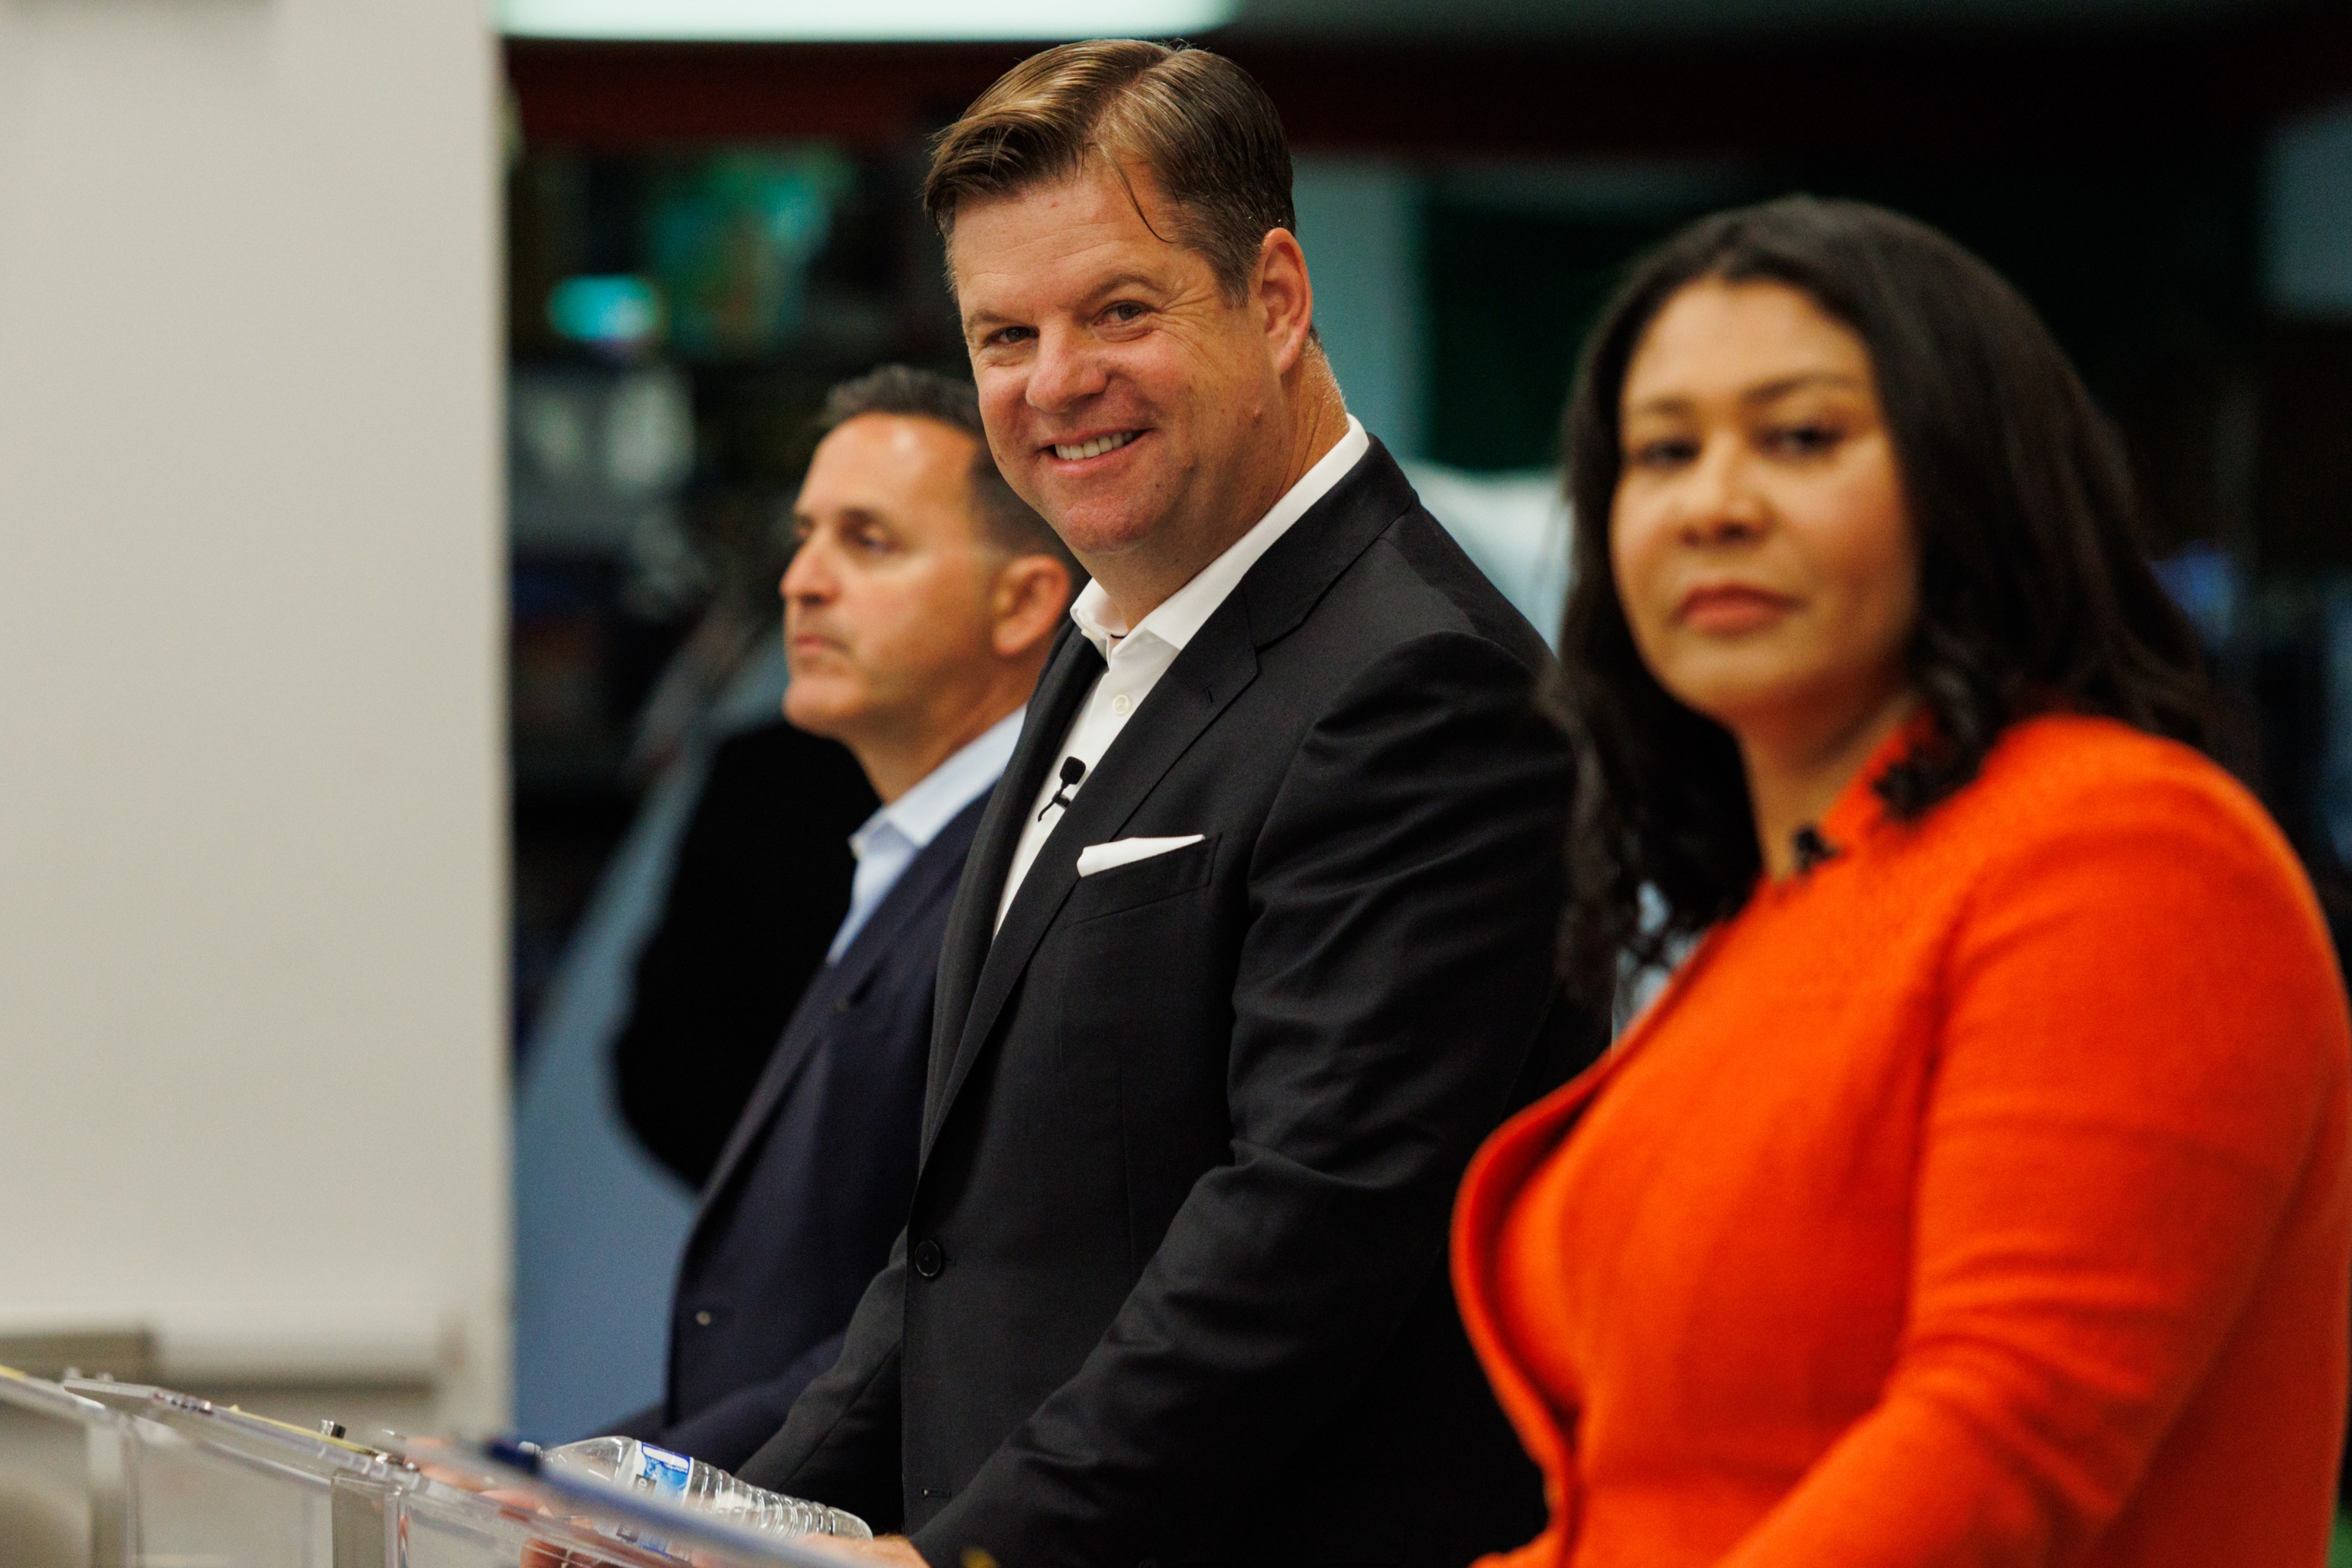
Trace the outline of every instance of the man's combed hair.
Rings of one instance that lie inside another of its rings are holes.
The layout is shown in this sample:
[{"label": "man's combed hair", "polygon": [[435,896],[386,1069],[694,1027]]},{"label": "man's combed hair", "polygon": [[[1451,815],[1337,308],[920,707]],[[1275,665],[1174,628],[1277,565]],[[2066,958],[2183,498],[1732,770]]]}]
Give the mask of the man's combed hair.
[{"label": "man's combed hair", "polygon": [[1074,586],[1085,583],[1087,574],[1056,532],[1005,481],[992,454],[973,384],[934,371],[890,363],[831,388],[816,422],[819,439],[852,419],[872,414],[930,419],[971,436],[979,445],[969,478],[975,517],[989,539],[1014,555],[1048,555],[1064,564]]},{"label": "man's combed hair", "polygon": [[1794,196],[1699,220],[1636,268],[1589,338],[1566,418],[1569,493],[1577,521],[1573,583],[1563,622],[1561,691],[1582,752],[1563,952],[1589,994],[1606,993],[1621,952],[1645,964],[1739,908],[1761,867],[1744,773],[1729,732],[1666,693],[1636,651],[1612,573],[1609,524],[1621,468],[1620,403],[1630,362],[1650,323],[1681,288],[1702,279],[1778,282],[1798,289],[1862,339],[1871,359],[1920,562],[1918,619],[1906,654],[1911,679],[1933,721],[1927,737],[1874,783],[1894,816],[1916,820],[1968,784],[2007,727],[2037,710],[2101,715],[2202,747],[2210,742],[2211,706],[2196,636],[2158,584],[2143,554],[2132,488],[2120,447],[2063,353],[2026,300],[1984,263],[1929,226],[1868,205]]},{"label": "man's combed hair", "polygon": [[1072,177],[1097,157],[1124,180],[1130,166],[1149,170],[1179,232],[1162,237],[1203,254],[1231,299],[1244,295],[1266,235],[1276,227],[1296,232],[1290,151],[1277,112],[1258,83],[1233,62],[1206,50],[1134,40],[1097,40],[1060,46],[1023,61],[993,84],[938,139],[924,191],[924,205],[943,236],[951,236],[958,205],[967,198],[1007,195]]}]

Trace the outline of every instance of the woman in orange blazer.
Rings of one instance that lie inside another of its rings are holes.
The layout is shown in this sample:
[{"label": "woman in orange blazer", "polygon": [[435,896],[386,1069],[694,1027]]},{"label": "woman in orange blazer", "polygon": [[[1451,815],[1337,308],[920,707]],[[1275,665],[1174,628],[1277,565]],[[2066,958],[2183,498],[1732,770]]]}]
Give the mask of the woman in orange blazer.
[{"label": "woman in orange blazer", "polygon": [[2205,710],[2193,640],[2137,553],[2123,465],[2075,376],[2028,306],[1987,268],[1932,230],[1873,208],[1796,198],[1702,221],[1647,263],[1597,328],[1570,414],[1570,489],[1584,536],[1564,631],[1567,702],[1587,745],[1567,951],[1656,963],[1691,944],[1667,984],[1598,1068],[1498,1131],[1469,1171],[1457,1215],[1453,1268],[1471,1338],[1549,1487],[1549,1528],[1506,1563],[1528,1568],[1906,1568],[2067,1563],[2255,1568],[2325,1562],[2345,1408],[2352,1272],[2346,1003],[2325,925],[2295,859],[2256,802],[2196,750]]}]

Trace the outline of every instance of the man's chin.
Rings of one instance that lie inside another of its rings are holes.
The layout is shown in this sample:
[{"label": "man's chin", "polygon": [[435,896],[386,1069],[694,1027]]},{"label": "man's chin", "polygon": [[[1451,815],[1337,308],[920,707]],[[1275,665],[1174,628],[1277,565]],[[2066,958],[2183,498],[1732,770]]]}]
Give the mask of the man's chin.
[{"label": "man's chin", "polygon": [[855,706],[846,700],[832,699],[831,694],[807,689],[810,686],[822,684],[810,678],[795,677],[787,690],[782,711],[786,721],[801,731],[826,739],[840,739],[855,717]]},{"label": "man's chin", "polygon": [[1115,559],[1152,540],[1161,530],[1164,513],[1143,513],[1129,506],[1108,505],[1092,499],[1045,514],[1048,521],[1074,553],[1082,559]]}]

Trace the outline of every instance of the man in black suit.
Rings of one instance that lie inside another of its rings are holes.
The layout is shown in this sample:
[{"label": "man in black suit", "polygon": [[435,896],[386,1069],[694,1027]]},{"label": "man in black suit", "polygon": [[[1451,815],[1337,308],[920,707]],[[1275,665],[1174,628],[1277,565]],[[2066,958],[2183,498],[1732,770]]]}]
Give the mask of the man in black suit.
[{"label": "man in black suit", "polygon": [[1002,481],[986,447],[972,388],[931,373],[888,367],[835,389],[794,515],[800,544],[782,584],[791,679],[784,711],[796,727],[845,744],[883,804],[850,838],[856,859],[847,912],[716,1161],[679,1268],[666,1401],[619,1428],[731,1469],[773,1432],[804,1384],[835,1360],[844,1325],[902,1225],[913,1181],[938,958],[951,899],[986,798],[1013,749],[1024,707],[1077,574],[1058,538]]},{"label": "man in black suit", "polygon": [[1443,1263],[1453,1193],[1476,1143],[1559,1064],[1534,1049],[1549,1009],[1571,771],[1566,738],[1539,707],[1545,645],[1427,514],[1389,455],[1349,416],[1311,330],[1311,288],[1291,216],[1289,156],[1275,110],[1247,75],[1212,54],[1129,42],[1065,46],[1016,67],[941,137],[929,181],[998,466],[1095,575],[1052,653],[1008,773],[982,820],[948,931],[909,1226],[853,1317],[844,1352],[742,1473],[756,1483],[844,1506],[908,1534],[843,1550],[913,1567],[1098,1568],[1160,1562],[1459,1563],[1541,1528],[1540,1489],[1465,1345]]}]

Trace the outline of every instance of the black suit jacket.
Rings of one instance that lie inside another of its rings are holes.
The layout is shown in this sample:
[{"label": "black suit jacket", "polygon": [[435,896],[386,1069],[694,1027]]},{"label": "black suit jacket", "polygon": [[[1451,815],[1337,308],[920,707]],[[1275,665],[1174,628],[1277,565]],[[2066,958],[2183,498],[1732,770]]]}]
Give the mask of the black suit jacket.
[{"label": "black suit jacket", "polygon": [[879,804],[856,759],[839,742],[805,732],[779,719],[731,736],[718,747],[680,847],[660,921],[637,962],[630,1017],[614,1045],[615,1092],[620,1112],[648,1150],[694,1190],[704,1187],[795,1005],[819,972],[848,903],[854,863],[845,840]]},{"label": "black suit jacket", "polygon": [[[744,1475],[905,1528],[933,1568],[961,1568],[975,1546],[1009,1568],[1098,1568],[1152,1561],[1451,1563],[1532,1537],[1544,1518],[1538,1484],[1464,1342],[1443,1264],[1452,1199],[1469,1156],[1518,1094],[1550,998],[1571,772],[1566,739],[1538,702],[1547,648],[1424,510],[1378,445],[1252,569],[1157,684],[1060,819],[992,940],[1000,893],[1025,815],[1102,660],[1066,629],[967,867],[944,952],[919,1178],[907,1230],[856,1311],[841,1361],[810,1388]],[[1079,849],[1119,837],[1200,835],[1202,843],[1079,879]]]},{"label": "black suit jacket", "polygon": [[908,865],[837,962],[820,971],[802,999],[717,1161],[684,1252],[674,1301],[667,1401],[656,1421],[634,1417],[625,1429],[730,1470],[739,1467],[778,1428],[801,1389],[833,1363],[853,1310],[903,1225],[916,1174],[918,1139],[939,955],[958,879],[985,805],[985,796],[959,813]]}]

